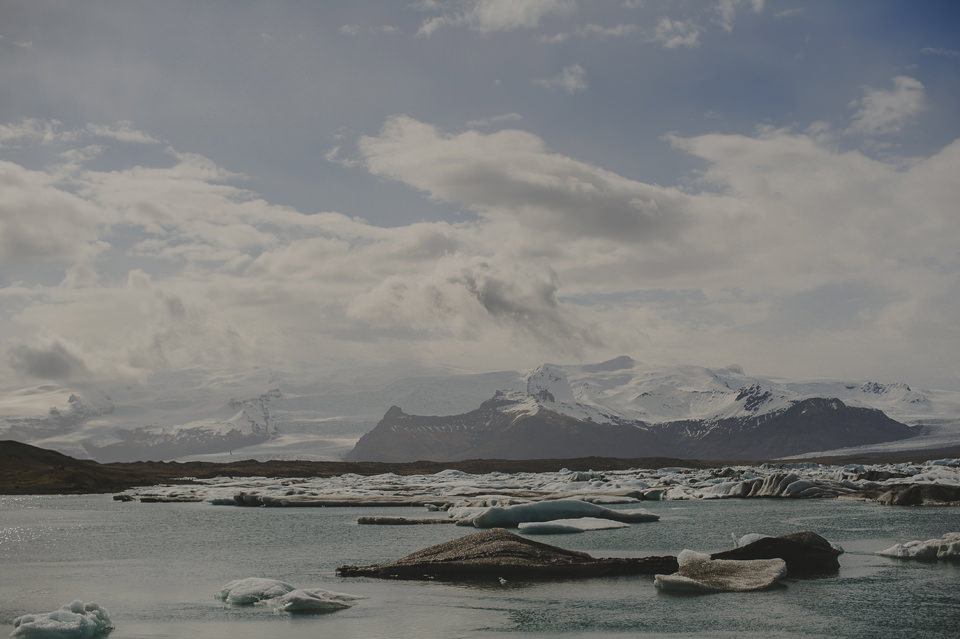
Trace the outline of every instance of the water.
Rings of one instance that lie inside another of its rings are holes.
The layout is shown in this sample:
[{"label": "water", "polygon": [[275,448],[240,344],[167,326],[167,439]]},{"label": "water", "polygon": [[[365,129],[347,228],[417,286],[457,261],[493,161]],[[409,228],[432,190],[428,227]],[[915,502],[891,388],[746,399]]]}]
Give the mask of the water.
[{"label": "water", "polygon": [[[830,500],[741,500],[649,502],[644,505],[662,516],[659,522],[581,534],[540,537],[542,541],[603,556],[675,554],[685,547],[709,552],[731,547],[731,533],[761,532],[775,535],[809,528],[846,549],[838,576],[813,580],[787,580],[785,587],[764,592],[679,596],[659,593],[646,576],[540,583],[447,584],[336,578],[335,566],[392,560],[420,548],[466,534],[471,530],[454,526],[357,526],[358,515],[411,515],[421,511],[407,508],[236,508],[197,503],[151,504],[113,502],[110,496],[0,497],[0,627],[10,628],[13,617],[26,613],[50,611],[74,599],[98,602],[109,610],[116,627],[110,639],[175,637],[246,638],[384,637],[505,637],[518,634],[546,637],[960,637],[960,565],[903,562],[876,556],[873,552],[907,540],[933,538],[960,529],[960,510],[953,508],[898,508]],[[328,615],[292,618],[262,607],[230,608],[214,597],[223,583],[250,575],[277,578],[302,587],[318,587],[367,596],[353,608]]]}]

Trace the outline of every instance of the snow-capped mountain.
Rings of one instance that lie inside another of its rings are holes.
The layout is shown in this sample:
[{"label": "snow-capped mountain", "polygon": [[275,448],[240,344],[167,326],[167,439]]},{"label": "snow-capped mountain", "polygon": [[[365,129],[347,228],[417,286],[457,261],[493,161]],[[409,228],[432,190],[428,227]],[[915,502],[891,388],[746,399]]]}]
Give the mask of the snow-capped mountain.
[{"label": "snow-capped mountain", "polygon": [[[521,389],[501,392],[472,412],[445,417],[418,417],[393,407],[373,431],[362,437],[348,459],[459,459],[476,456],[523,457],[565,457],[613,454],[620,457],[665,456],[738,459],[757,459],[899,442],[901,449],[915,445],[916,437],[935,429],[936,408],[946,409],[943,415],[959,416],[956,394],[936,402],[926,394],[901,383],[788,382],[747,376],[738,365],[716,370],[696,366],[650,367],[624,356],[598,364],[574,366],[545,364],[529,372]],[[956,428],[947,428],[956,444]]]},{"label": "snow-capped mountain", "polygon": [[[340,459],[352,449],[363,434],[373,429],[392,404],[413,415],[467,415],[499,391],[496,410],[510,420],[536,417],[543,423],[563,422],[589,442],[595,426],[629,426],[656,435],[664,446],[678,438],[686,442],[686,452],[702,456],[698,447],[727,445],[720,433],[779,415],[804,400],[837,399],[848,409],[878,409],[903,425],[922,425],[922,433],[907,440],[911,448],[940,448],[960,444],[960,393],[912,389],[904,383],[852,382],[796,382],[748,376],[739,367],[655,366],[623,357],[593,365],[542,365],[529,372],[505,371],[477,374],[411,368],[404,376],[369,370],[323,377],[263,370],[227,374],[193,371],[154,375],[148,382],[113,386],[52,384],[0,390],[0,439],[14,439],[80,457],[92,457],[99,460],[176,459],[224,461],[236,456],[261,459]],[[902,438],[889,440],[813,438],[808,430],[807,442],[821,451],[853,446],[842,453],[904,450]],[[532,436],[523,449],[536,457],[552,446]],[[438,418],[432,425],[439,429],[455,423],[466,430],[469,419]],[[603,454],[624,455],[613,446]],[[661,426],[674,423],[673,432]]]}]

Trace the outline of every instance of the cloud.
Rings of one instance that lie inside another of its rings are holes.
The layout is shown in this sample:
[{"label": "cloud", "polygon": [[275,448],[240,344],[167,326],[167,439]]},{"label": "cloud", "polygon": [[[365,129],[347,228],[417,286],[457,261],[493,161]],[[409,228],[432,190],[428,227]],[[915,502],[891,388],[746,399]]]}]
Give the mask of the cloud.
[{"label": "cloud", "polygon": [[894,88],[889,90],[866,88],[862,97],[851,103],[851,107],[857,109],[847,130],[850,134],[877,135],[884,135],[896,133],[913,121],[923,109],[925,104],[924,85],[916,79],[906,76],[898,76],[893,79]]},{"label": "cloud", "polygon": [[586,71],[579,65],[575,64],[570,66],[564,67],[559,75],[548,78],[543,78],[534,80],[534,84],[550,89],[560,89],[570,94],[585,90],[589,87],[586,78]]},{"label": "cloud", "polygon": [[349,317],[394,327],[398,322],[429,335],[449,335],[461,339],[490,338],[490,333],[505,331],[515,336],[508,341],[531,340],[556,352],[569,355],[579,352],[582,346],[601,346],[599,338],[568,309],[564,309],[556,300],[560,281],[550,268],[533,264],[504,264],[485,258],[454,255],[440,260],[432,272],[412,279],[398,276],[389,277],[369,292],[355,299],[348,310]]},{"label": "cloud", "polygon": [[40,143],[44,144],[69,143],[96,138],[107,138],[123,142],[143,144],[159,144],[160,140],[134,127],[131,121],[120,121],[112,125],[104,125],[89,123],[79,129],[67,129],[57,120],[47,120],[32,118],[26,118],[17,123],[0,125],[0,147],[14,143]]},{"label": "cloud", "polygon": [[486,135],[474,131],[444,136],[435,127],[405,116],[395,116],[388,120],[377,137],[362,137],[358,143],[359,154],[368,170],[377,175],[400,181],[425,192],[434,200],[453,203],[477,212],[489,219],[510,220],[543,237],[603,237],[632,242],[661,237],[671,232],[679,222],[677,202],[684,197],[678,192],[634,181],[592,165],[549,151],[541,138],[522,131],[504,130]]},{"label": "cloud", "polygon": [[339,28],[339,32],[344,35],[355,36],[365,33],[369,34],[386,33],[397,33],[401,30],[398,27],[391,25],[372,26],[366,27],[356,24],[345,24]]},{"label": "cloud", "polygon": [[960,58],[960,51],[952,49],[942,48],[928,48],[930,47],[921,49],[922,54],[956,58]]},{"label": "cloud", "polygon": [[699,47],[699,37],[703,30],[699,25],[691,21],[679,20],[674,20],[664,17],[659,20],[653,33],[649,36],[650,40],[660,44],[666,48],[671,49],[682,47]]},{"label": "cloud", "polygon": [[[370,174],[407,185],[435,201],[475,213],[459,222],[423,222],[386,228],[331,211],[308,215],[266,201],[236,184],[243,178],[202,156],[169,150],[165,164],[99,171],[79,162],[65,175],[57,165],[35,172],[11,162],[0,163],[0,220],[20,229],[8,236],[46,238],[15,243],[19,252],[8,253],[4,272],[24,281],[0,287],[0,334],[15,347],[4,361],[9,374],[141,379],[167,371],[337,368],[396,360],[406,365],[464,363],[478,370],[531,365],[560,357],[582,361],[626,351],[653,361],[742,362],[750,368],[788,375],[853,374],[894,361],[925,376],[931,362],[956,360],[960,263],[956,251],[960,141],[911,162],[887,162],[836,146],[836,139],[816,124],[805,130],[764,128],[748,136],[720,133],[666,138],[678,153],[688,154],[705,166],[682,190],[645,183],[551,150],[543,138],[517,129],[446,132],[408,116],[387,118],[379,134],[358,139],[355,158]],[[42,272],[28,267],[42,257]]]},{"label": "cloud", "polygon": [[442,15],[430,18],[423,22],[416,35],[423,36],[430,36],[440,28],[452,26],[465,26],[472,30],[487,33],[537,27],[544,16],[568,13],[574,6],[573,0],[462,0],[448,3],[430,3],[429,8],[433,10],[440,10]]},{"label": "cloud", "polygon": [[[0,263],[10,264],[16,261],[35,260],[69,263],[99,252],[104,247],[98,242],[102,224],[108,219],[86,200],[56,187],[56,179],[41,171],[32,171],[13,163],[0,161]],[[42,142],[45,138],[36,138]]]},{"label": "cloud", "polygon": [[485,119],[475,120],[471,120],[467,122],[467,128],[484,128],[496,125],[505,122],[518,121],[523,119],[523,116],[517,113],[507,113]]},{"label": "cloud", "polygon": [[553,36],[541,36],[538,41],[544,43],[561,43],[566,41],[573,37],[603,39],[623,37],[637,33],[639,29],[635,24],[618,24],[612,27],[605,27],[595,24],[588,24],[577,28],[572,32],[559,33]]},{"label": "cloud", "polygon": [[55,338],[36,346],[21,344],[10,347],[7,353],[8,361],[13,370],[26,376],[48,380],[66,380],[90,373],[83,359],[61,341]]}]

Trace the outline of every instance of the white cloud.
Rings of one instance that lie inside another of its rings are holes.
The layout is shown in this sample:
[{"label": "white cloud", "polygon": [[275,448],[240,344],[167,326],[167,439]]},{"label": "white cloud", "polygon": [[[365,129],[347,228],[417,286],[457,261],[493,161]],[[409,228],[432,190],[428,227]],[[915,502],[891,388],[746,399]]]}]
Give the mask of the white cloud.
[{"label": "white cloud", "polygon": [[568,13],[574,7],[572,0],[462,0],[443,3],[431,3],[430,10],[442,10],[442,15],[431,18],[423,22],[418,32],[419,36],[429,36],[442,27],[455,26],[465,26],[472,30],[485,33],[537,27],[544,16]]},{"label": "white cloud", "polygon": [[519,223],[543,237],[555,236],[614,237],[631,243],[670,232],[677,223],[677,201],[684,196],[678,192],[633,181],[595,166],[549,151],[541,139],[524,131],[504,130],[486,135],[473,131],[455,135],[443,135],[434,127],[405,116],[389,118],[378,136],[361,138],[358,144],[361,159],[372,173],[400,181],[429,194],[431,198],[474,210],[491,219],[508,219]]},{"label": "white cloud", "polygon": [[699,47],[699,37],[703,30],[700,26],[692,21],[678,20],[663,17],[658,22],[654,31],[648,38],[652,41],[658,43],[666,48],[671,49],[682,47]]},{"label": "white cloud", "polygon": [[518,121],[523,119],[523,116],[517,113],[506,113],[500,115],[494,116],[490,118],[477,120],[471,120],[467,122],[467,128],[484,128],[500,124],[506,122]]},{"label": "white cloud", "polygon": [[570,94],[572,94],[588,89],[585,70],[580,65],[576,64],[570,66],[564,67],[558,75],[547,78],[534,79],[534,83],[540,86],[550,89],[560,89]]},{"label": "white cloud", "polygon": [[960,51],[954,49],[942,48],[928,48],[930,47],[921,49],[921,52],[928,55],[932,55],[955,58],[960,58]]},{"label": "white cloud", "polygon": [[347,24],[340,27],[339,30],[341,34],[353,36],[359,35],[363,33],[375,34],[380,33],[397,33],[400,31],[399,27],[391,25],[383,25],[366,27],[356,24]]},{"label": "white cloud", "polygon": [[[957,333],[960,263],[956,255],[959,141],[930,157],[894,165],[834,147],[822,123],[803,132],[769,128],[751,136],[719,134],[668,138],[677,149],[702,160],[707,168],[684,192],[641,182],[549,149],[544,139],[520,130],[447,134],[424,122],[399,115],[387,120],[379,134],[359,139],[356,157],[372,174],[417,188],[433,199],[478,213],[466,223],[427,222],[387,228],[332,212],[307,215],[266,202],[232,183],[238,176],[201,156],[171,151],[172,166],[98,171],[78,165],[61,185],[56,167],[34,172],[10,162],[0,164],[0,222],[17,226],[14,233],[0,232],[6,257],[27,282],[1,287],[0,334],[10,349],[4,362],[14,375],[104,378],[122,376],[141,378],[164,370],[314,367],[382,363],[384,356],[411,363],[446,364],[467,362],[478,370],[531,365],[550,358],[591,359],[620,351],[654,360],[704,363],[741,360],[748,368],[790,375],[845,375],[896,360],[912,371],[959,356]],[[30,279],[30,257],[62,270],[62,277]]]},{"label": "white cloud", "polygon": [[857,109],[847,132],[852,134],[883,135],[896,133],[914,120],[924,107],[925,93],[923,84],[916,79],[906,76],[898,76],[893,79],[894,88],[889,90],[866,88],[862,97],[854,101],[850,106]]},{"label": "white cloud", "polygon": [[605,27],[595,24],[588,24],[577,28],[572,32],[559,33],[553,36],[541,36],[537,41],[545,43],[561,43],[567,41],[572,37],[601,39],[620,38],[637,33],[639,30],[637,26],[633,24],[618,24],[612,27]]}]

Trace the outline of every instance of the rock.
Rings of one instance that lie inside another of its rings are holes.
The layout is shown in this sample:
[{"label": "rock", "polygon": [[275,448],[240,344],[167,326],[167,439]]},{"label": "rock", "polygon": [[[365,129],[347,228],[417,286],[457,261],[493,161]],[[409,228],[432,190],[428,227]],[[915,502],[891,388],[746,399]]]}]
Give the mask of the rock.
[{"label": "rock", "polygon": [[832,547],[826,539],[810,531],[804,531],[775,537],[765,537],[740,547],[710,555],[712,559],[741,560],[768,559],[779,558],[785,560],[788,573],[791,577],[813,576],[836,573],[839,569],[838,555],[843,552]]},{"label": "rock", "polygon": [[676,557],[610,558],[595,558],[586,553],[563,549],[527,539],[503,529],[492,529],[463,537],[415,552],[394,562],[364,566],[340,566],[336,571],[339,576],[364,576],[401,579],[439,579],[443,580],[506,579],[535,580],[556,578],[589,577],[635,574],[651,574],[677,571]]},{"label": "rock", "polygon": [[678,557],[679,568],[675,574],[656,574],[654,581],[655,587],[668,591],[693,592],[720,592],[724,591],[739,592],[760,590],[772,587],[781,578],[787,574],[786,563],[781,559],[730,560],[714,559],[709,555],[689,550],[683,550]]}]

